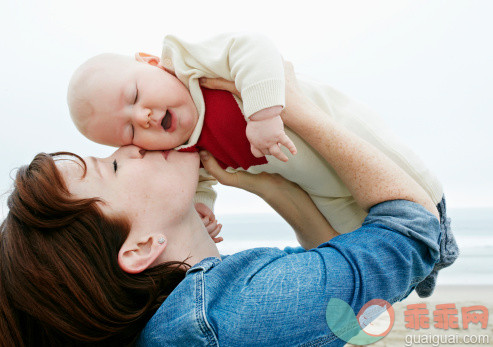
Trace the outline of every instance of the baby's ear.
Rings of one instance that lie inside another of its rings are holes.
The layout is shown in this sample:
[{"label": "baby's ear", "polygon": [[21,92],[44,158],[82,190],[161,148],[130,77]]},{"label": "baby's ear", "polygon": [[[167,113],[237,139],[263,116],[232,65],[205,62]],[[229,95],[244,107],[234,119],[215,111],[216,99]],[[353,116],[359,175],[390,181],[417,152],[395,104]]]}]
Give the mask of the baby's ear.
[{"label": "baby's ear", "polygon": [[161,67],[160,64],[160,58],[156,56],[149,54],[141,52],[137,52],[136,54],[135,52],[135,58],[137,61],[147,63],[154,66]]}]

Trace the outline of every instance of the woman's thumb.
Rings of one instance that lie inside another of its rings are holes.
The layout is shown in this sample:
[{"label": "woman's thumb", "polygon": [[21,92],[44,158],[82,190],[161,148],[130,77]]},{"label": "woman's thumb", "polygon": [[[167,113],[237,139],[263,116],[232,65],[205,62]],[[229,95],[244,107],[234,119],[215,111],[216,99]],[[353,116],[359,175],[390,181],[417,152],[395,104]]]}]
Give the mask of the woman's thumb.
[{"label": "woman's thumb", "polygon": [[210,173],[212,175],[217,179],[219,180],[218,174],[219,175],[221,171],[222,171],[214,157],[211,156],[209,152],[203,150],[199,152],[199,153],[201,161],[206,171]]},{"label": "woman's thumb", "polygon": [[205,170],[211,175],[216,178],[219,183],[227,185],[231,185],[232,180],[231,177],[233,175],[227,172],[220,167],[216,160],[209,152],[203,150],[199,152],[201,160]]}]

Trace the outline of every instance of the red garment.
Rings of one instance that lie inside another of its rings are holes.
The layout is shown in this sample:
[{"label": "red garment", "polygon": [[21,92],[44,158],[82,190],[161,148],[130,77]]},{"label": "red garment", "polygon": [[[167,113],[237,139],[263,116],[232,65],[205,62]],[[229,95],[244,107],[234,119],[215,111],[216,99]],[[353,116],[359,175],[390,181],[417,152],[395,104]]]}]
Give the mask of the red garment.
[{"label": "red garment", "polygon": [[201,87],[205,103],[205,111],[203,127],[200,136],[196,145],[178,150],[184,152],[191,152],[198,151],[203,149],[208,151],[212,154],[223,169],[230,167],[236,169],[240,167],[246,170],[249,166],[267,164],[266,156],[259,158],[254,157],[250,149],[250,144],[246,136],[246,121],[236,101],[231,93],[220,90],[214,90]]}]

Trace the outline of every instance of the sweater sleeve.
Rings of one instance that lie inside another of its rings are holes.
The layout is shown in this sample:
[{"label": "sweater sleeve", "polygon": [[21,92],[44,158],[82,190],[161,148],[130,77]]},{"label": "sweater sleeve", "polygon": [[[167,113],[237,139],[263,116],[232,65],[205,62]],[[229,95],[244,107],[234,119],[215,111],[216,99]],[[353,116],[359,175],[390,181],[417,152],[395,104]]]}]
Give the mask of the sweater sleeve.
[{"label": "sweater sleeve", "polygon": [[214,207],[215,201],[217,194],[215,190],[213,189],[213,185],[217,184],[217,180],[212,176],[206,173],[206,171],[202,168],[199,173],[199,180],[196,192],[194,198],[194,203],[203,203],[213,211],[214,211]]},{"label": "sweater sleeve", "polygon": [[[244,114],[247,118],[259,110],[278,105],[284,107],[285,103],[284,71],[282,57],[273,43],[263,35],[248,33],[225,33],[198,43],[188,43],[172,35],[165,36],[163,50],[163,64],[170,68],[178,70],[177,77],[183,80],[191,77],[191,70],[200,70],[200,75],[195,77],[223,78],[234,82],[242,97]],[[180,78],[180,73],[188,76]]]}]

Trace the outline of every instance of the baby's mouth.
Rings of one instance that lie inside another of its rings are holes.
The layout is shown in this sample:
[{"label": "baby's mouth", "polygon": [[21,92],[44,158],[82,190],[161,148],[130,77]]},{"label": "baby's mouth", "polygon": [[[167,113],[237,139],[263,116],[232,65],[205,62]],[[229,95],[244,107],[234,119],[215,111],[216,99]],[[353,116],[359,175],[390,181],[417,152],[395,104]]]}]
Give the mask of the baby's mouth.
[{"label": "baby's mouth", "polygon": [[161,122],[161,125],[166,132],[171,126],[172,124],[172,117],[169,111],[167,109],[166,113]]}]

